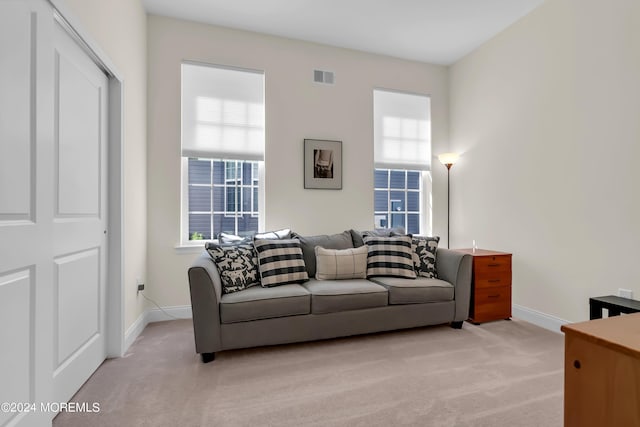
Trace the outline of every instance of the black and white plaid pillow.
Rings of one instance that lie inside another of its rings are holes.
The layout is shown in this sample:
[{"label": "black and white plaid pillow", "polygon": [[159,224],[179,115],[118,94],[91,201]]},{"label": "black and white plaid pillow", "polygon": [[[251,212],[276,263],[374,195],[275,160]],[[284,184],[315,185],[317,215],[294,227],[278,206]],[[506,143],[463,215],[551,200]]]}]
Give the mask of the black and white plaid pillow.
[{"label": "black and white plaid pillow", "polygon": [[278,240],[270,239],[255,239],[254,244],[258,259],[258,267],[261,279],[261,285],[264,287],[269,287],[292,283],[300,283],[308,280],[308,275],[306,270],[301,248],[299,241],[295,239],[282,239]]},{"label": "black and white plaid pillow", "polygon": [[440,237],[424,237],[414,236],[412,240],[413,254],[413,261],[415,270],[418,276],[430,278],[437,278],[435,262],[436,264],[436,252]]},{"label": "black and white plaid pillow", "polygon": [[229,245],[222,245],[209,242],[206,245],[206,249],[215,263],[221,278],[223,289],[223,294],[237,292],[252,286],[259,285],[260,282],[258,270],[258,263],[255,251],[253,245],[249,243]]},{"label": "black and white plaid pillow", "polygon": [[414,269],[412,251],[412,240],[411,236],[406,235],[404,236],[382,237],[376,236],[365,236],[363,240],[368,247],[367,268],[367,277],[382,276],[389,276],[415,279],[416,275]]}]

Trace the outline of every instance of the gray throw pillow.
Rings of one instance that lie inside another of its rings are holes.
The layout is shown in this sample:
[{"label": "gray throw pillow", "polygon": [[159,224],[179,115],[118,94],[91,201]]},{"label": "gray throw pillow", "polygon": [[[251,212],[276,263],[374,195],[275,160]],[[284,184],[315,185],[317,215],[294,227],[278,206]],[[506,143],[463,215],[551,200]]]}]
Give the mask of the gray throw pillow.
[{"label": "gray throw pillow", "polygon": [[395,227],[393,228],[380,228],[372,230],[364,231],[358,231],[353,229],[349,230],[352,238],[353,246],[355,248],[365,245],[363,238],[367,236],[371,236],[388,237],[395,235],[406,235],[404,227]]},{"label": "gray throw pillow", "polygon": [[222,290],[224,294],[236,292],[240,291],[252,286],[259,285],[258,260],[253,245],[249,243],[245,243],[228,245],[224,245],[208,242],[205,247],[207,251],[215,263],[221,278],[222,286]]},{"label": "gray throw pillow", "polygon": [[436,253],[438,244],[440,239],[438,236],[432,237],[413,236],[412,240],[413,258],[414,267],[417,274],[422,277],[433,278],[437,278],[436,267]]}]

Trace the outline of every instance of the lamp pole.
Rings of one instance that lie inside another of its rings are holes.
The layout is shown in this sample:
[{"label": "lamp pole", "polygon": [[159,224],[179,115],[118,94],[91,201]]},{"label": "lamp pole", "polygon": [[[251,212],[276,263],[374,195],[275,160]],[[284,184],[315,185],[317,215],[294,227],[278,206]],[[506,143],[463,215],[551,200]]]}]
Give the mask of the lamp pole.
[{"label": "lamp pole", "polygon": [[450,248],[450,170],[453,164],[458,160],[459,156],[457,153],[443,153],[438,156],[440,161],[447,169],[447,248]]},{"label": "lamp pole", "polygon": [[450,163],[446,163],[445,165],[447,169],[447,248],[450,248],[450,237],[449,239],[450,233],[450,172],[451,166],[454,164]]}]

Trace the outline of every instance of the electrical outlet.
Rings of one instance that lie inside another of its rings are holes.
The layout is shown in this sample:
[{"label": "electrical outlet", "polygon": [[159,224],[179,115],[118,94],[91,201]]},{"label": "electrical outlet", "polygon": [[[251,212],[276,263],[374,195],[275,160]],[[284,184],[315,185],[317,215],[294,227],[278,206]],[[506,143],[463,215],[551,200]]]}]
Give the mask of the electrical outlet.
[{"label": "electrical outlet", "polygon": [[145,287],[144,283],[142,283],[140,279],[136,279],[137,289],[137,293],[144,291]]},{"label": "electrical outlet", "polygon": [[618,296],[625,298],[632,299],[633,295],[633,291],[631,290],[620,288],[618,290]]}]

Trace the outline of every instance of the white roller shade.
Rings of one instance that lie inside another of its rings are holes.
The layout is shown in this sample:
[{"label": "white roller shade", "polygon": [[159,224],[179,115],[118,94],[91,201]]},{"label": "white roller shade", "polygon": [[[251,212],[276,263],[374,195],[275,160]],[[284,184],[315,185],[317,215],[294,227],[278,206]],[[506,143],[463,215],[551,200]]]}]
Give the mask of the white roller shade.
[{"label": "white roller shade", "polygon": [[374,90],[374,162],[376,168],[393,169],[424,170],[430,170],[431,156],[431,132],[430,109],[430,98],[426,96],[381,90]]},{"label": "white roller shade", "polygon": [[188,63],[182,63],[182,156],[187,157],[245,160],[264,160],[264,73]]}]

